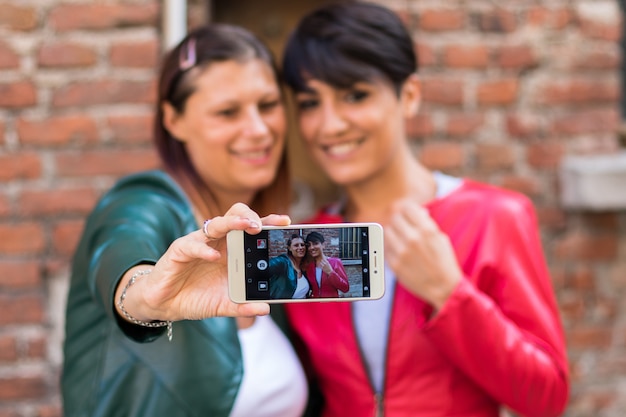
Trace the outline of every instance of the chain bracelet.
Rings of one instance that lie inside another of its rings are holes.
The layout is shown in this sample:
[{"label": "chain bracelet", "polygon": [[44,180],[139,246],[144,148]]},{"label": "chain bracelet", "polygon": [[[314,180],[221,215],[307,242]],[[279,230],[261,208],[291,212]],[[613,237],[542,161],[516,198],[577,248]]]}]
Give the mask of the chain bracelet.
[{"label": "chain bracelet", "polygon": [[134,324],[139,325],[145,327],[155,328],[160,327],[167,327],[167,336],[169,341],[173,340],[172,339],[172,321],[157,321],[149,322],[141,321],[135,318],[128,313],[125,309],[123,304],[125,299],[128,288],[132,286],[136,282],[137,278],[148,274],[152,272],[151,268],[150,270],[139,270],[134,273],[131,277],[126,285],[122,291],[119,301],[117,305],[124,317]]}]

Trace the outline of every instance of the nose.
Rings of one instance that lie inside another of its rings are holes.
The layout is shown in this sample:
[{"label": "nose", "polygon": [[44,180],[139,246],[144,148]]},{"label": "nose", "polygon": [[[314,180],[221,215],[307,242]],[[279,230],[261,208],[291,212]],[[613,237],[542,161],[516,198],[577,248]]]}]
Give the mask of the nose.
[{"label": "nose", "polygon": [[335,136],[339,135],[345,131],[348,125],[346,121],[342,116],[337,106],[331,101],[327,101],[322,104],[322,110],[321,131],[326,136]]},{"label": "nose", "polygon": [[248,110],[246,117],[245,124],[246,122],[245,130],[249,135],[256,138],[263,137],[267,135],[269,131],[267,124],[263,117],[258,108],[254,107]]}]

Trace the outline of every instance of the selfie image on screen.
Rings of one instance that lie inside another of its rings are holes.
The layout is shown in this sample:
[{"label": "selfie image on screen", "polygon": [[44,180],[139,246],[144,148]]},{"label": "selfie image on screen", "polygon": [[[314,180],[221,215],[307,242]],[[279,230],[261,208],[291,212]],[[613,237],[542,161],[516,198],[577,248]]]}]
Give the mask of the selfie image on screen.
[{"label": "selfie image on screen", "polygon": [[325,228],[277,229],[263,231],[255,235],[244,234],[244,245],[246,264],[246,300],[281,299],[299,299],[369,297],[368,232],[367,227],[359,227],[335,228],[331,227]]}]

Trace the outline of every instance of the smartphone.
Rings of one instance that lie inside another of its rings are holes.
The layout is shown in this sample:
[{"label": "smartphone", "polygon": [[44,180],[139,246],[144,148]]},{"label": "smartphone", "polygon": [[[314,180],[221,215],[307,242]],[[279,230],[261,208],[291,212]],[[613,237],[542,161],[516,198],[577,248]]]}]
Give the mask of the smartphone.
[{"label": "smartphone", "polygon": [[237,303],[260,301],[269,303],[374,300],[382,297],[384,293],[384,266],[383,229],[378,223],[340,223],[336,224],[303,224],[284,227],[264,226],[259,234],[252,235],[242,231],[230,231],[227,236],[229,293],[231,299]]}]

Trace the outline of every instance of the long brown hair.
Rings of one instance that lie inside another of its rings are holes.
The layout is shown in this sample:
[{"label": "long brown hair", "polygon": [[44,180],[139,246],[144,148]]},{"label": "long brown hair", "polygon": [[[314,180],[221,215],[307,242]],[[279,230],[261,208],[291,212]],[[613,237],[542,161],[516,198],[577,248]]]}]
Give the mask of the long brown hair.
[{"label": "long brown hair", "polygon": [[[179,113],[184,112],[187,99],[195,92],[195,81],[199,73],[211,63],[233,60],[242,62],[252,59],[260,59],[270,66],[280,87],[281,81],[273,55],[266,46],[250,32],[240,27],[224,24],[210,24],[198,28],[189,33],[182,41],[165,56],[159,76],[158,97],[154,127],[154,141],[161,161],[166,169],[181,186],[202,216],[209,217],[224,214],[219,212],[215,198],[210,188],[204,183],[191,161],[184,143],[175,139],[164,126],[162,104],[167,101]],[[285,148],[274,181],[267,187],[258,191],[250,205],[257,212],[262,216],[272,213],[285,213],[289,210],[291,186]]]}]

